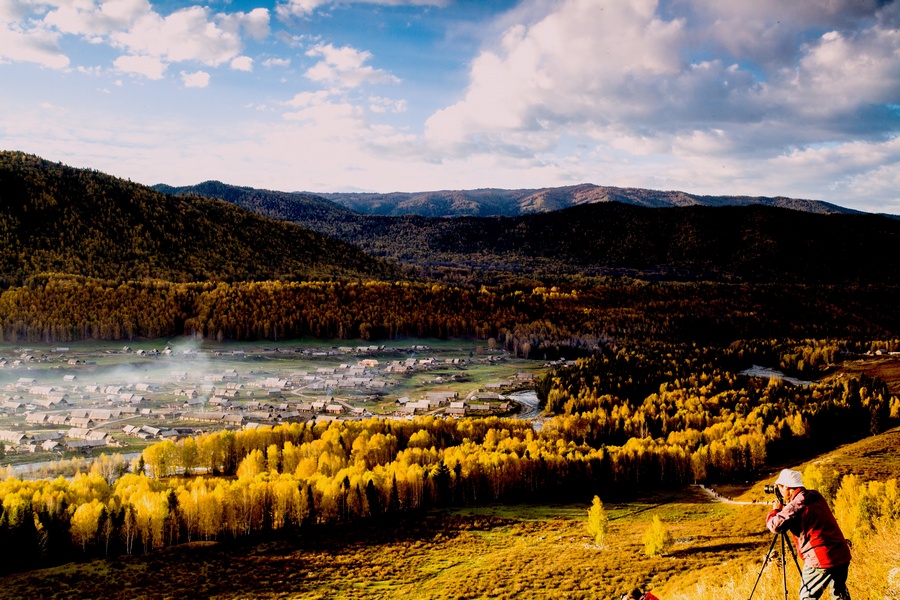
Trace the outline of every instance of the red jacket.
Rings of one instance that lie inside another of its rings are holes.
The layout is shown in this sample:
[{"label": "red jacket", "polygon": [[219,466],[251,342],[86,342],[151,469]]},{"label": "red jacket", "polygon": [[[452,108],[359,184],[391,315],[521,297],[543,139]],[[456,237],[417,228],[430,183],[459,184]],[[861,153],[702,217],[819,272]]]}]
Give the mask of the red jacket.
[{"label": "red jacket", "polygon": [[658,598],[649,592],[648,592],[642,596],[641,600],[659,600]]},{"label": "red jacket", "polygon": [[773,532],[782,532],[786,530],[794,534],[798,551],[806,566],[828,568],[847,563],[851,560],[850,549],[826,501],[818,491],[800,488],[791,501],[779,511],[773,509],[766,518],[767,527]]}]

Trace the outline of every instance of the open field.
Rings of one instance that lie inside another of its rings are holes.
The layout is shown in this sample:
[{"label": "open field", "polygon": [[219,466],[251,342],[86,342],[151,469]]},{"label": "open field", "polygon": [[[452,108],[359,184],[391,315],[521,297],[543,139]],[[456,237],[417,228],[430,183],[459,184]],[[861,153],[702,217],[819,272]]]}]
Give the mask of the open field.
[{"label": "open field", "polygon": [[[767,538],[755,526],[762,512],[759,507],[735,507],[709,502],[692,490],[644,497],[634,502],[608,506],[611,525],[606,545],[598,548],[584,528],[587,505],[501,506],[430,513],[394,521],[324,529],[313,534],[263,543],[257,546],[195,543],[144,556],[77,564],[4,578],[0,597],[42,597],[177,598],[181,589],[191,589],[200,597],[237,598],[606,598],[629,587],[650,582],[657,587],[680,572],[717,565],[722,552],[749,558]],[[670,557],[645,558],[640,537],[655,513],[668,522],[677,541]]]}]

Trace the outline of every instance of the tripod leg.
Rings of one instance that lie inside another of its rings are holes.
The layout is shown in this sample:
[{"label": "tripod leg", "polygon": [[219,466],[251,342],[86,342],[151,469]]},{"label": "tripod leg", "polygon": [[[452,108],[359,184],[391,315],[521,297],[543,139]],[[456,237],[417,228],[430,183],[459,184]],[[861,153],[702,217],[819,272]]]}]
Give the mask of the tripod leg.
[{"label": "tripod leg", "polygon": [[784,596],[784,600],[788,600],[788,589],[786,575],[785,552],[785,548],[787,537],[786,533],[782,532],[780,535],[781,539],[781,556],[780,558],[783,582]]},{"label": "tripod leg", "polygon": [[[797,554],[793,546],[788,541],[788,546],[794,562],[800,576],[801,582],[801,593],[806,584],[803,579],[803,575],[802,568],[800,567]],[[807,593],[811,592],[807,587]],[[781,535],[786,535],[785,533]]]},{"label": "tripod leg", "polygon": [[766,554],[762,565],[756,581],[752,589],[748,600],[752,600],[754,593],[756,589],[767,564],[768,564],[770,557],[776,542],[779,537],[777,533],[774,537]]}]

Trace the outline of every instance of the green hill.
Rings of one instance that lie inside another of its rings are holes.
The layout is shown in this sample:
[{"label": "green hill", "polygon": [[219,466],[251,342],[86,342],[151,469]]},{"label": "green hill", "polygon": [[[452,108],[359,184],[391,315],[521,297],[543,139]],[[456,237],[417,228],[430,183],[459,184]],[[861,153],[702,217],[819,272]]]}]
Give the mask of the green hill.
[{"label": "green hill", "polygon": [[0,152],[0,282],[14,286],[41,272],[67,273],[120,281],[150,279],[177,281],[287,279],[390,276],[396,270],[355,248],[296,225],[265,218],[221,200],[165,195],[147,187],[90,170],[76,169],[17,152]]}]

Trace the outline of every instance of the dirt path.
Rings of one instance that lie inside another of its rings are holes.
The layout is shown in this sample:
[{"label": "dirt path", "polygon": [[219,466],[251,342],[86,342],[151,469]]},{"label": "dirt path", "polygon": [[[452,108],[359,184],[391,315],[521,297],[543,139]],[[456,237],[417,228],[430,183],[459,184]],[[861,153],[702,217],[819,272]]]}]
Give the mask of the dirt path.
[{"label": "dirt path", "polygon": [[718,502],[735,505],[749,505],[760,504],[762,503],[747,501],[735,501],[727,497],[723,496],[717,492],[701,484],[696,484],[696,486],[710,497],[713,501]]}]

